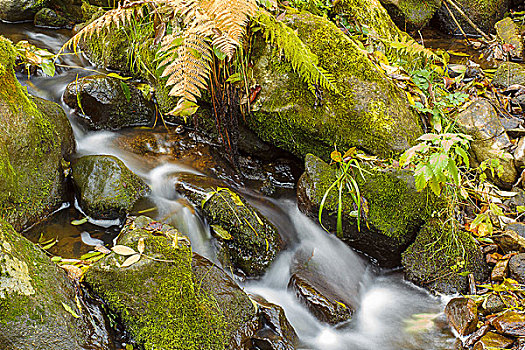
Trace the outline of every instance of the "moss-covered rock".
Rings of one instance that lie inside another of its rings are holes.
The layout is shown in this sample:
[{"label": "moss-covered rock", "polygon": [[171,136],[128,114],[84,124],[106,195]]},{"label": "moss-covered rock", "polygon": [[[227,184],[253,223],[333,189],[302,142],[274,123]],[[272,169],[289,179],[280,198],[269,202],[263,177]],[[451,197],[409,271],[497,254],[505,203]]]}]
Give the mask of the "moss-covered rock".
[{"label": "moss-covered rock", "polygon": [[493,79],[493,84],[500,87],[506,88],[511,85],[517,84],[524,85],[525,83],[525,65],[512,62],[501,62],[498,66]]},{"label": "moss-covered rock", "polygon": [[435,13],[441,6],[442,0],[436,0],[422,1],[418,0],[381,0],[382,3],[395,22],[400,28],[413,30],[414,29],[420,29],[428,24],[428,23]]},{"label": "moss-covered rock", "polygon": [[135,83],[127,82],[104,75],[94,75],[88,77],[82,78],[72,82],[66,87],[63,98],[65,103],[75,110],[80,122],[91,129],[118,130],[126,127],[141,126],[151,126],[155,120],[155,108],[153,102],[145,98],[143,93],[138,89],[139,85]]},{"label": "moss-covered rock", "polygon": [[82,209],[90,216],[97,219],[110,219],[123,218],[126,214],[130,212],[136,202],[141,198],[149,193],[150,189],[141,179],[127,168],[122,161],[115,157],[102,155],[94,155],[92,156],[85,156],[75,160],[72,164],[72,176],[78,191],[78,195]]},{"label": "moss-covered rock", "polygon": [[43,8],[36,13],[34,18],[34,22],[35,26],[47,27],[54,28],[60,28],[65,27],[69,24],[68,20],[53,10],[49,8]]},{"label": "moss-covered rock", "polygon": [[[66,349],[77,350],[111,348],[104,329],[104,319],[84,307],[80,311],[75,300],[77,292],[73,282],[69,280],[64,271],[51,262],[42,250],[13,230],[12,226],[0,219],[0,349],[5,350],[15,349],[22,350],[61,350]],[[70,308],[78,317],[67,311],[66,307]]]},{"label": "moss-covered rock", "polygon": [[[400,265],[401,253],[414,239],[418,230],[431,213],[434,205],[433,200],[426,192],[417,192],[414,185],[414,180],[410,172],[395,169],[377,170],[364,165],[365,171],[362,176],[356,173],[354,177],[358,184],[363,201],[363,212],[359,231],[355,215],[351,213],[356,209],[349,194],[344,192],[342,201],[343,229],[342,240],[350,246],[363,252],[375,259],[383,266],[393,267]],[[305,161],[305,172],[299,180],[297,194],[299,209],[313,218],[317,218],[324,194],[337,178],[337,170],[314,155],[308,154]],[[332,190],[326,199],[322,215],[323,223],[331,233],[335,233],[336,227],[338,200],[338,191]]]},{"label": "moss-covered rock", "polygon": [[246,294],[221,270],[203,258],[192,259],[192,251],[187,239],[182,237],[179,232],[170,226],[157,223],[146,217],[139,217],[134,220],[129,220],[121,233],[118,243],[137,250],[138,240],[144,239],[145,249],[143,258],[129,267],[120,267],[126,258],[112,253],[101,260],[88,270],[85,276],[85,280],[91,288],[105,300],[113,311],[118,313],[135,340],[147,350],[158,349],[239,349],[238,344],[245,340],[245,334],[249,334],[256,321],[256,311]]},{"label": "moss-covered rock", "polygon": [[410,108],[405,95],[379,70],[373,64],[357,45],[329,20],[303,12],[285,16],[284,21],[297,31],[300,38],[319,58],[319,64],[335,77],[337,87],[342,93],[337,94],[324,91],[319,102],[298,75],[292,71],[290,65],[280,61],[280,56],[260,40],[254,49],[254,78],[262,88],[258,98],[252,106],[252,114],[246,117],[248,124],[262,139],[302,157],[309,153],[314,153],[324,157],[329,155],[335,142],[341,150],[355,146],[374,154],[389,157],[410,147],[422,132],[417,117]]},{"label": "moss-covered rock", "polygon": [[509,53],[513,58],[523,59],[523,43],[522,38],[518,24],[514,22],[511,18],[507,17],[502,20],[498,21],[495,25],[495,27],[498,39],[504,44],[512,45],[513,49]]},{"label": "moss-covered rock", "polygon": [[270,265],[284,245],[282,240],[275,226],[237,193],[229,188],[222,181],[214,180],[204,176],[189,174],[182,174],[177,177],[176,187],[177,191],[187,197],[194,206],[201,209],[203,214],[214,228],[213,233],[219,244],[219,258],[224,265],[233,267],[237,273],[253,277],[262,275]]},{"label": "moss-covered rock", "polygon": [[468,281],[467,274],[472,273],[477,282],[483,282],[488,277],[489,269],[481,251],[468,232],[460,231],[452,232],[450,226],[444,224],[438,219],[433,219],[426,224],[418,234],[416,240],[401,256],[406,278],[410,281],[431,291],[450,294],[455,293],[465,293],[468,289]]},{"label": "moss-covered rock", "polygon": [[[510,0],[456,0],[455,2],[472,21],[477,26],[486,33],[493,32],[495,23],[502,19],[509,8]],[[438,18],[441,24],[451,33],[459,35],[462,33],[461,32],[452,18],[447,8],[443,5],[438,11]],[[449,5],[450,9],[462,28],[467,34],[480,35],[465,19],[456,9]]]},{"label": "moss-covered rock", "polygon": [[46,0],[0,0],[0,20],[5,21],[11,22],[31,20],[38,10],[44,7]]},{"label": "moss-covered rock", "polygon": [[7,39],[0,37],[0,119],[2,126],[0,133],[0,215],[18,230],[36,223],[57,208],[62,202],[64,179],[61,161],[72,153],[75,145],[71,126],[62,108],[55,103],[32,97],[27,92],[20,84],[14,75],[13,66],[16,54],[11,44]]}]

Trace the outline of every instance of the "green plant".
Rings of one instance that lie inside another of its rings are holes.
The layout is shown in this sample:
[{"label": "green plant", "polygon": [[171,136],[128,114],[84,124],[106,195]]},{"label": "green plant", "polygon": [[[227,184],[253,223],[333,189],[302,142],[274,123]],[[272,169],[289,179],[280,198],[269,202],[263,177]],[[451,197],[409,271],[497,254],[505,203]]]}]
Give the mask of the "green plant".
[{"label": "green plant", "polygon": [[15,47],[17,51],[20,64],[24,66],[28,73],[28,78],[29,78],[32,67],[40,68],[45,75],[52,77],[54,76],[56,68],[54,62],[56,56],[47,50],[39,48],[35,46],[24,40],[17,43]]},{"label": "green plant", "polygon": [[355,178],[358,176],[364,177],[363,173],[367,171],[361,167],[359,160],[362,157],[354,147],[350,149],[342,155],[336,148],[331,154],[332,163],[337,167],[336,173],[337,179],[328,187],[323,196],[320,205],[318,216],[319,222],[324,229],[327,230],[322,223],[322,214],[324,210],[325,204],[332,190],[336,190],[337,194],[337,220],[336,231],[338,236],[341,237],[343,232],[342,222],[342,218],[344,203],[343,199],[344,191],[349,194],[354,206],[348,215],[356,218],[358,230],[360,230],[362,203],[363,204],[359,186]]}]

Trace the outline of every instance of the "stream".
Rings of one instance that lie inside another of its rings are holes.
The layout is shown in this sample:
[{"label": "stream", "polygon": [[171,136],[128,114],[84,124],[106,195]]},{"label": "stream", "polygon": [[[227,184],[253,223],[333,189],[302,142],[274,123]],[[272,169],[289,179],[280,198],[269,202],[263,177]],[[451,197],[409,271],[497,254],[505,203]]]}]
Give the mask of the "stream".
[{"label": "stream", "polygon": [[[236,281],[249,293],[258,295],[283,307],[287,317],[299,336],[302,349],[334,350],[343,349],[363,350],[368,349],[452,349],[456,340],[447,325],[442,311],[450,296],[436,297],[403,280],[402,272],[379,270],[339,240],[323,231],[319,225],[297,210],[293,189],[276,199],[263,197],[248,185],[240,186],[240,191],[279,228],[284,228],[288,248],[282,251],[265,276],[258,280]],[[18,78],[31,94],[56,102],[68,113],[76,137],[78,155],[105,154],[117,156],[133,171],[147,182],[152,189],[152,194],[137,206],[136,211],[156,207],[145,215],[172,224],[191,239],[193,250],[218,264],[208,225],[175,190],[173,183],[178,173],[193,173],[218,177],[217,173],[233,171],[218,159],[213,167],[196,156],[177,160],[169,156],[171,147],[179,147],[175,143],[166,142],[163,149],[158,149],[156,157],[140,155],[123,146],[130,138],[147,131],[159,139],[166,137],[165,129],[146,130],[137,128],[116,132],[88,132],[76,123],[67,106],[62,101],[62,95],[67,84],[79,77],[93,74],[94,69],[86,59],[72,55],[66,55],[61,58],[62,65],[78,68],[60,68],[53,78],[34,76],[28,80],[26,75],[18,73]],[[318,321],[287,288],[294,253],[300,250],[310,252],[327,283],[350,299],[355,300],[359,307],[350,323],[334,326]],[[39,226],[27,232],[25,236],[36,242],[41,234],[45,236],[56,235],[59,242],[49,250],[51,254],[67,257],[77,257],[92,250],[99,243],[110,245],[121,223],[113,221],[94,221],[75,227],[69,222],[83,217],[76,204],[68,204],[43,226]],[[55,53],[70,36],[69,30],[48,30],[34,27],[30,24],[0,24],[0,33],[15,42],[24,40]],[[188,132],[178,140],[188,147],[199,147],[197,154],[206,153],[206,148]]]}]

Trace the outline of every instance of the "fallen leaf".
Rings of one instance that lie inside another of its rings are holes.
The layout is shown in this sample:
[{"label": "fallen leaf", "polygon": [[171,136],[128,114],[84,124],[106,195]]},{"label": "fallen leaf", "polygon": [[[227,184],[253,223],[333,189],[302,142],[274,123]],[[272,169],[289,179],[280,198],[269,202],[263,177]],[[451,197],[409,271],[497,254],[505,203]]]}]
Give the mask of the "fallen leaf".
[{"label": "fallen leaf", "polygon": [[127,246],[121,245],[117,245],[110,249],[112,249],[112,251],[119,255],[129,256],[130,255],[137,254],[137,252],[133,249]]},{"label": "fallen leaf", "polygon": [[132,265],[140,260],[141,256],[140,254],[136,254],[127,258],[121,266],[122,267],[128,267]]}]

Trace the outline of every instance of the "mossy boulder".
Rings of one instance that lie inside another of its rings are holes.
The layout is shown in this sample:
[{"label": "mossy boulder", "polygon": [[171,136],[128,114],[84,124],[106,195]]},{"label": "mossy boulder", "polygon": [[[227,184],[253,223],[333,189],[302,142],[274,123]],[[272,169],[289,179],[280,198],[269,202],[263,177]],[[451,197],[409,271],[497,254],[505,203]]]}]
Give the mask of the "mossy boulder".
[{"label": "mossy boulder", "polygon": [[[455,2],[472,21],[479,28],[486,33],[490,33],[494,31],[494,25],[505,16],[505,13],[509,10],[510,0],[456,0]],[[447,8],[443,5],[437,12],[439,21],[444,28],[453,34],[461,35],[461,32],[452,18]],[[465,19],[454,7],[449,5],[451,11],[463,30],[468,34],[480,35]]]},{"label": "mossy boulder", "polygon": [[[10,225],[0,218],[0,350],[61,350],[110,349],[104,324],[104,319],[83,306],[79,311],[76,301],[77,288],[64,271],[51,262],[42,250],[16,232]],[[78,317],[67,311],[66,307],[70,308]]]},{"label": "mossy boulder", "polygon": [[53,10],[49,8],[43,8],[36,13],[34,18],[34,22],[35,26],[47,27],[54,28],[60,28],[65,27],[69,24],[68,20]]},{"label": "mossy boulder", "polygon": [[148,186],[136,175],[127,168],[122,161],[113,156],[99,155],[85,156],[77,159],[72,162],[72,176],[75,184],[78,190],[78,197],[80,205],[86,214],[96,219],[111,219],[122,218],[130,212],[136,202],[145,195],[149,194],[150,190]]},{"label": "mossy boulder", "polygon": [[61,205],[64,186],[64,173],[62,167],[62,160],[73,152],[75,145],[71,126],[62,108],[54,103],[30,96],[15,77],[13,70],[16,55],[11,42],[0,36],[0,119],[2,126],[0,133],[0,215],[18,231],[41,220]]},{"label": "mossy boulder", "polygon": [[507,17],[495,23],[495,27],[498,39],[504,44],[512,45],[513,49],[509,53],[512,57],[520,59],[524,58],[523,57],[523,42],[522,38],[518,24],[514,22],[511,18]]},{"label": "mossy boulder", "polygon": [[489,268],[480,249],[468,232],[460,231],[452,231],[449,225],[444,224],[438,219],[431,219],[419,232],[415,241],[402,255],[402,261],[406,279],[433,292],[452,294],[453,293],[464,293],[468,291],[468,274],[472,273],[478,283],[485,281],[489,274]]},{"label": "mossy boulder", "polygon": [[32,20],[37,11],[46,5],[44,0],[0,0],[0,20],[4,21],[11,22],[23,21]]},{"label": "mossy boulder", "polygon": [[505,188],[510,189],[516,180],[518,175],[514,160],[514,156],[506,151],[512,144],[498,115],[498,113],[488,100],[484,99],[477,99],[470,104],[466,109],[457,115],[456,120],[457,126],[465,133],[472,136],[473,140],[470,145],[473,153],[478,163],[494,159],[498,160],[503,170],[494,176],[494,180],[497,185]]},{"label": "mossy boulder", "polygon": [[441,6],[443,0],[431,0],[427,1],[413,0],[380,0],[396,24],[402,29],[417,30],[427,25],[430,20]]},{"label": "mossy boulder", "polygon": [[[433,197],[425,192],[416,192],[413,176],[410,172],[396,169],[374,169],[363,164],[364,171],[362,177],[357,170],[353,176],[358,184],[364,205],[361,214],[360,230],[357,226],[357,219],[353,213],[356,209],[349,193],[343,192],[342,203],[343,232],[340,238],[350,246],[365,253],[376,260],[380,265],[388,267],[399,266],[401,259],[401,254],[414,239],[419,229],[430,215],[434,205]],[[301,177],[298,184],[297,197],[300,210],[311,217],[317,219],[320,207],[324,194],[337,178],[338,174],[336,169],[314,155],[308,154],[305,161],[305,172]],[[323,225],[332,233],[336,233],[336,226],[338,202],[338,191],[332,190],[326,199],[322,215]]]},{"label": "mossy boulder", "polygon": [[124,324],[135,340],[147,350],[158,349],[238,349],[257,322],[257,313],[247,295],[221,270],[201,257],[192,258],[192,251],[187,239],[181,236],[179,232],[170,226],[158,223],[146,217],[139,217],[134,220],[129,220],[121,233],[118,243],[136,250],[139,240],[143,238],[145,247],[144,256],[136,263],[128,267],[119,267],[127,257],[111,254],[102,259],[89,269],[85,276],[86,283],[107,302],[110,309],[120,315]]},{"label": "mossy boulder", "polygon": [[503,62],[499,64],[497,69],[494,75],[492,83],[499,87],[506,88],[510,86],[516,84],[525,85],[525,65],[512,62]]},{"label": "mossy boulder", "polygon": [[254,78],[262,87],[257,99],[252,105],[252,112],[246,119],[249,126],[264,140],[302,157],[309,153],[314,153],[324,157],[330,155],[335,142],[340,149],[346,149],[354,146],[367,151],[372,154],[388,157],[401,152],[410,147],[422,133],[416,114],[412,111],[404,93],[397,88],[369,59],[357,45],[329,20],[304,12],[287,15],[283,20],[296,30],[300,38],[319,58],[319,64],[335,77],[335,84],[342,93],[338,94],[323,91],[321,101],[317,100],[308,87],[291,68],[289,64],[281,61],[279,53],[263,43],[261,38],[254,48]]},{"label": "mossy boulder", "polygon": [[145,98],[137,83],[126,82],[122,80],[104,75],[93,75],[71,82],[66,88],[63,98],[65,103],[74,110],[81,123],[91,129],[118,130],[127,127],[152,125],[155,120],[155,108],[153,102]]},{"label": "mossy boulder", "polygon": [[236,273],[252,277],[261,276],[271,264],[284,244],[275,226],[236,192],[221,181],[198,175],[190,174],[180,174],[177,178],[175,186],[176,190],[187,198],[195,207],[199,208],[212,226],[214,235],[217,239],[219,247],[218,258],[224,266],[231,266]]}]

